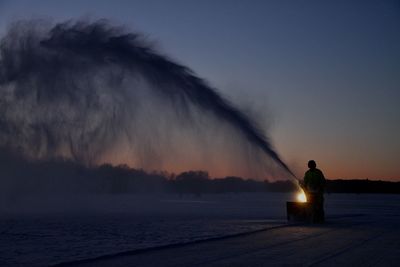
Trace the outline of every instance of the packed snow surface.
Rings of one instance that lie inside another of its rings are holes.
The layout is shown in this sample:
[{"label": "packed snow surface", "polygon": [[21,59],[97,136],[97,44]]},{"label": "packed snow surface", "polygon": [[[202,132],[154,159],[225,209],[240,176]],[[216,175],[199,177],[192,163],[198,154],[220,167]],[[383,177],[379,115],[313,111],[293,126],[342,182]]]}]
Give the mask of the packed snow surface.
[{"label": "packed snow surface", "polygon": [[[105,255],[111,255],[127,251],[184,243],[264,229],[286,224],[285,202],[294,200],[296,194],[266,193],[243,194],[187,195],[175,195],[171,194],[155,195],[97,195],[85,196],[40,198],[32,196],[28,199],[15,201],[2,209],[0,220],[0,266],[40,266],[93,258]],[[326,211],[328,220],[349,216],[367,215],[372,216],[393,216],[400,211],[400,196],[392,195],[377,195],[327,194],[326,199]]]}]

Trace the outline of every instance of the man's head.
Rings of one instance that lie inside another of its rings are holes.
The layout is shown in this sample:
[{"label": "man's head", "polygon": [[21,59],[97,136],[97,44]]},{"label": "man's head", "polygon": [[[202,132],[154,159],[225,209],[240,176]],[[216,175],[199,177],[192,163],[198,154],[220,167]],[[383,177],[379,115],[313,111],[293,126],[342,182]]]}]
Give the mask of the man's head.
[{"label": "man's head", "polygon": [[316,167],[316,162],[313,160],[309,160],[308,163],[308,167],[311,169],[315,169]]}]

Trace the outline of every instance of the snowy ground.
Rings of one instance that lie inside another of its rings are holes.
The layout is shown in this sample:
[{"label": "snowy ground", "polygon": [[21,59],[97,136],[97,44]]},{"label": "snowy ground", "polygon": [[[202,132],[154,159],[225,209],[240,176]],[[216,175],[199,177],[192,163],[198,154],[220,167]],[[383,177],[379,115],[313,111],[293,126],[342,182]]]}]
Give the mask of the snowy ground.
[{"label": "snowy ground", "polygon": [[[82,196],[71,199],[59,198],[50,200],[46,198],[17,201],[7,209],[3,209],[0,219],[0,266],[41,266],[72,262],[74,266],[81,260],[109,255],[98,260],[79,262],[84,265],[95,266],[190,266],[196,265],[211,266],[254,266],[274,264],[279,265],[347,265],[356,264],[389,265],[398,266],[400,251],[400,231],[397,226],[400,222],[400,196],[390,195],[326,195],[326,206],[328,223],[322,226],[298,225],[287,225],[285,219],[285,202],[294,198],[289,194],[223,194],[219,195],[205,195],[201,197],[168,195],[146,196]],[[229,237],[236,234],[263,230],[267,230],[241,236]]]}]

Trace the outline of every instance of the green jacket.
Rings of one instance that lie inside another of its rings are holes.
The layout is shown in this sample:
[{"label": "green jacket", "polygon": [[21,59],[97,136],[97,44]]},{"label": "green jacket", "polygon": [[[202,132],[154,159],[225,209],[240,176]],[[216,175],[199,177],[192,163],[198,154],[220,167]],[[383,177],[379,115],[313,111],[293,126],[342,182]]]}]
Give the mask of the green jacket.
[{"label": "green jacket", "polygon": [[326,181],[324,176],[321,170],[317,169],[310,169],[305,173],[304,180],[304,187],[307,192],[314,193],[323,193]]}]

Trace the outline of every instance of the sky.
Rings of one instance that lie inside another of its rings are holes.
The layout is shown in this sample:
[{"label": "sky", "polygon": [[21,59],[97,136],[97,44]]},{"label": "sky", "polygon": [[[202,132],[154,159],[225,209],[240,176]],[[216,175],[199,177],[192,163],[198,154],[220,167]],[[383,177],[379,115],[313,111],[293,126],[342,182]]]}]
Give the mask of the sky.
[{"label": "sky", "polygon": [[367,178],[400,181],[400,1],[299,1],[173,0],[111,1],[97,0],[61,1],[39,0],[0,0],[0,35],[4,34],[9,23],[17,19],[47,18],[57,21],[81,18],[95,19],[105,18],[143,33],[165,54],[189,67],[215,87],[226,97],[241,107],[251,112],[268,131],[275,148],[286,162],[300,176],[305,172],[308,159],[314,159],[329,179]]}]

